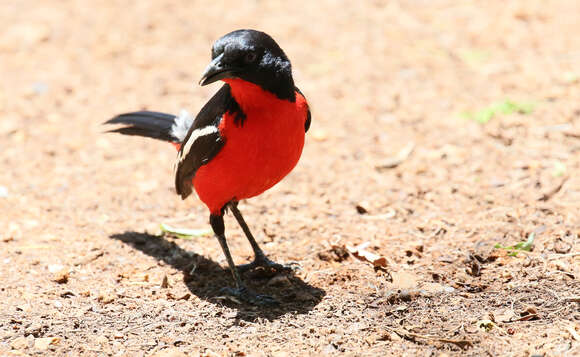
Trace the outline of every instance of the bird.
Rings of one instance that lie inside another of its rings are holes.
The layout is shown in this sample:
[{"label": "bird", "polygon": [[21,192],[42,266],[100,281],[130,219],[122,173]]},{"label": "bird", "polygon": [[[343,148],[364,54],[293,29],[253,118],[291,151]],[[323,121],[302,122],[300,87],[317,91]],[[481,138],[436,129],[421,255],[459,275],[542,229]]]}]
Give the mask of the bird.
[{"label": "bird", "polygon": [[[263,269],[275,272],[287,271],[288,266],[276,263],[268,258],[253,236],[238,207],[238,201],[257,196],[275,185],[291,172],[300,159],[311,120],[311,114],[308,102],[302,92],[295,86],[290,60],[275,40],[264,32],[251,29],[240,29],[226,34],[214,42],[211,51],[211,61],[204,70],[199,85],[204,86],[219,81],[224,82],[221,87],[201,109],[195,117],[183,110],[177,115],[153,111],[137,111],[118,115],[104,123],[124,126],[108,131],[128,135],[135,135],[170,142],[178,149],[174,170],[176,192],[183,200],[190,196],[194,190],[209,210],[209,223],[222,249],[235,283],[235,287],[223,287],[222,292],[235,300],[254,305],[278,305],[278,301],[269,295],[259,294],[248,288],[241,278],[241,273],[251,270]],[[224,214],[230,210],[253,248],[254,260],[248,264],[235,266],[225,235]]]}]

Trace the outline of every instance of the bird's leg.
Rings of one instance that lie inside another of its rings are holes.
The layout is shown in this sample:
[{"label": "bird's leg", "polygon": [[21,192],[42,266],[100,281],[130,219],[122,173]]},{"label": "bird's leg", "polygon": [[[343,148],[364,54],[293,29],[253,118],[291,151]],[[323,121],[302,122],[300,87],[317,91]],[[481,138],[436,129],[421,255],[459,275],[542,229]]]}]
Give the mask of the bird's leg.
[{"label": "bird's leg", "polygon": [[266,295],[257,295],[245,286],[235,265],[226,241],[225,232],[225,227],[223,218],[223,214],[215,215],[211,214],[210,217],[210,223],[223,251],[236,284],[236,288],[226,288],[222,289],[222,292],[240,301],[256,305],[276,305],[279,303],[273,298]]},{"label": "bird's leg", "polygon": [[237,201],[231,201],[227,204],[247,238],[253,250],[255,256],[253,262],[248,264],[241,265],[237,268],[243,272],[256,269],[254,268],[262,268],[266,274],[269,274],[286,271],[291,271],[294,267],[290,265],[284,265],[274,262],[267,257],[256,241],[237,206]]}]

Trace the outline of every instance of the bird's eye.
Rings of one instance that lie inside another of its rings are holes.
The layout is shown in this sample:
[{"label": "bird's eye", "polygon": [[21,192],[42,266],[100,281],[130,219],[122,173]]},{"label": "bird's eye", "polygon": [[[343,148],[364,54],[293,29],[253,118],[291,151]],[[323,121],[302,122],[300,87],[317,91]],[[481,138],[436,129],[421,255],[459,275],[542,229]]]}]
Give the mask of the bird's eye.
[{"label": "bird's eye", "polygon": [[257,58],[257,57],[256,53],[252,52],[248,52],[245,56],[244,59],[246,63],[253,63]]}]

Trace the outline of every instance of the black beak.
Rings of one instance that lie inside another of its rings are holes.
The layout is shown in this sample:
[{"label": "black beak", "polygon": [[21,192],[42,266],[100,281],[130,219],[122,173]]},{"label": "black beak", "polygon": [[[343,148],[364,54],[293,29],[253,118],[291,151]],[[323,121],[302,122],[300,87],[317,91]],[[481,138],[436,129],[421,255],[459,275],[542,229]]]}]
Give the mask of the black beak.
[{"label": "black beak", "polygon": [[213,83],[219,80],[226,78],[230,78],[235,77],[235,73],[238,68],[233,68],[222,63],[223,53],[222,53],[211,62],[206,68],[199,83],[202,86]]}]

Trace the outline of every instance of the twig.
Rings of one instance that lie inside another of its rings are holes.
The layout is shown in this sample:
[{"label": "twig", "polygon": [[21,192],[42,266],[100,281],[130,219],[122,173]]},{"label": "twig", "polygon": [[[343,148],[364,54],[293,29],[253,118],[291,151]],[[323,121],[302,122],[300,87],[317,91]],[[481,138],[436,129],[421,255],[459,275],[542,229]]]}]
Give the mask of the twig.
[{"label": "twig", "polygon": [[540,197],[537,199],[540,201],[547,201],[551,199],[554,195],[561,191],[562,188],[567,181],[569,177],[567,176],[568,177],[564,177],[558,186],[557,186],[551,190],[545,193]]},{"label": "twig", "polygon": [[571,257],[580,256],[580,252],[573,252],[575,253],[562,254],[554,255],[548,258],[548,260],[555,260],[557,259]]},{"label": "twig", "polygon": [[78,261],[74,263],[75,266],[84,265],[92,262],[96,260],[104,255],[104,251],[98,251],[97,253],[85,258]]},{"label": "twig", "polygon": [[397,329],[387,328],[398,335],[402,338],[409,340],[413,342],[417,338],[445,343],[454,344],[462,349],[466,349],[468,347],[473,347],[473,341],[462,339],[464,340],[451,339],[442,337],[434,336],[424,335],[413,333],[403,329]]},{"label": "twig", "polygon": [[410,142],[402,149],[398,152],[396,156],[386,159],[382,162],[374,166],[377,171],[378,170],[389,169],[394,168],[398,166],[408,158],[413,151],[415,146],[414,142]]}]

